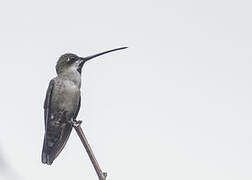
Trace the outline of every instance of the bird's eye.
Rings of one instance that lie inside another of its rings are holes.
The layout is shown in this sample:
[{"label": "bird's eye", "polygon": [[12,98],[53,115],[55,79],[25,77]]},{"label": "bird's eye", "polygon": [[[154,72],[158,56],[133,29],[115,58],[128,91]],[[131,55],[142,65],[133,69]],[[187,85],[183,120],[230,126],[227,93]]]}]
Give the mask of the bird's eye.
[{"label": "bird's eye", "polygon": [[68,57],[67,62],[71,63],[75,62],[75,58],[73,57]]}]

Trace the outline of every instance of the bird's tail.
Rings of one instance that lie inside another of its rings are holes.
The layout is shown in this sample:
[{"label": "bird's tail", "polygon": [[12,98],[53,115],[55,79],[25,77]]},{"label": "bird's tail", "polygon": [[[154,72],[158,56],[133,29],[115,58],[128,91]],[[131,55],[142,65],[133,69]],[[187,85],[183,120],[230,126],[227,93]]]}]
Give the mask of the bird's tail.
[{"label": "bird's tail", "polygon": [[43,146],[42,155],[41,159],[43,164],[51,165],[53,162],[53,160],[56,158],[52,159],[52,156],[51,158],[50,154],[47,147],[48,146],[47,143],[46,136],[45,134],[44,142]]},{"label": "bird's tail", "polygon": [[71,124],[67,124],[63,130],[62,129],[61,136],[53,140],[48,137],[50,136],[46,133],[44,140],[43,148],[42,153],[41,159],[42,163],[49,165],[51,165],[53,162],[57,157],[60,153],[66,144],[66,143],[69,138],[72,128]]}]

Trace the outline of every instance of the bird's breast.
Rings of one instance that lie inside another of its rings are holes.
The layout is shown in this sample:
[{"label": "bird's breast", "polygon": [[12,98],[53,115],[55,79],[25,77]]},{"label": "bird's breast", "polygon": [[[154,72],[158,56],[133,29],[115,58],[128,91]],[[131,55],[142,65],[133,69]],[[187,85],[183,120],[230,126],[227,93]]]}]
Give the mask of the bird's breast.
[{"label": "bird's breast", "polygon": [[70,81],[64,80],[66,81],[62,81],[57,84],[55,90],[54,89],[55,96],[54,94],[55,100],[54,98],[53,102],[55,109],[62,110],[66,111],[71,114],[74,114],[78,106],[80,97],[80,90],[78,86],[74,83],[71,81]]}]

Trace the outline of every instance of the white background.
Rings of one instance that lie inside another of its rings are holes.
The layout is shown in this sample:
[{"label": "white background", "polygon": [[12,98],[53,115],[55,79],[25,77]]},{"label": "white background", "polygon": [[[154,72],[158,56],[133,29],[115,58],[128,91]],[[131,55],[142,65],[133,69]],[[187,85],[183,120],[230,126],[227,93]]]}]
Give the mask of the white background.
[{"label": "white background", "polygon": [[83,127],[95,154],[103,170],[108,172],[108,180],[139,180],[143,179],[154,180],[252,180],[252,134],[251,130],[252,88],[251,80],[252,72],[252,46],[251,1],[215,0],[210,1],[190,0],[177,0],[165,1],[159,0],[119,1],[114,0],[70,1],[51,0],[37,1],[26,0],[18,1],[0,1],[0,78],[1,82],[0,105],[1,116],[0,135],[1,156],[0,167],[0,179],[31,180],[59,179],[63,180],[74,179],[97,180],[96,174],[74,130],[63,151],[51,166],[43,165],[40,160],[44,133],[43,104],[48,83],[55,75],[55,65],[58,58],[62,53],[71,52],[83,56],[123,46],[130,46],[128,49],[101,56],[85,64],[82,76],[82,105],[78,118],[83,121]]}]

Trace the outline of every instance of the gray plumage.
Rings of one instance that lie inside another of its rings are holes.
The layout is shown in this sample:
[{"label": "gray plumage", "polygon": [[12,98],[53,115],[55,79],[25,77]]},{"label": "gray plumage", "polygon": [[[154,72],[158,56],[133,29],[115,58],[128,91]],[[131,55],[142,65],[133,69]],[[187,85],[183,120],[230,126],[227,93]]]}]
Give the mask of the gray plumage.
[{"label": "gray plumage", "polygon": [[[44,104],[45,118],[45,133],[43,149],[42,156],[42,162],[50,165],[63,149],[69,137],[72,130],[72,121],[76,119],[80,106],[80,97],[81,75],[78,71],[79,64],[81,66],[78,56],[71,54],[64,54],[59,60],[57,67],[58,76],[51,80],[47,92],[46,99]],[[69,59],[72,58],[72,60]]]},{"label": "gray plumage", "polygon": [[71,53],[65,54],[60,57],[58,61],[56,66],[57,76],[50,81],[49,86],[47,90],[46,97],[44,104],[45,133],[44,137],[44,141],[42,153],[42,163],[46,164],[51,165],[55,159],[60,153],[64,147],[71,133],[72,129],[72,124],[74,120],[76,120],[80,107],[81,101],[81,95],[80,91],[81,83],[81,71],[83,66],[85,62],[95,57],[114,51],[124,49],[127,47],[123,47],[107,51],[83,58]]}]

